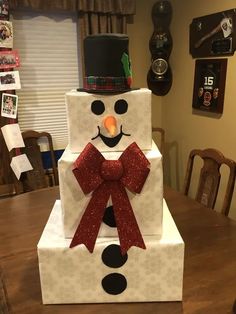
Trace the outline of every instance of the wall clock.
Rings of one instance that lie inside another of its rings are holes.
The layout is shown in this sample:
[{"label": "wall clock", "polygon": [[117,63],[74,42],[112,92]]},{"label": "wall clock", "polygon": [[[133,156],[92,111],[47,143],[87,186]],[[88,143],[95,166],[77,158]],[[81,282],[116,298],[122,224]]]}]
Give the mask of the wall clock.
[{"label": "wall clock", "polygon": [[165,0],[166,1],[159,1],[154,4],[152,8],[152,19],[154,27],[154,30],[149,42],[149,49],[151,53],[151,65],[148,72],[147,77],[147,82],[149,89],[151,89],[154,94],[162,96],[168,93],[171,87],[172,83],[172,72],[169,63],[169,58],[172,48],[172,38],[169,29],[170,24],[172,16],[172,9],[171,5],[169,1]]}]

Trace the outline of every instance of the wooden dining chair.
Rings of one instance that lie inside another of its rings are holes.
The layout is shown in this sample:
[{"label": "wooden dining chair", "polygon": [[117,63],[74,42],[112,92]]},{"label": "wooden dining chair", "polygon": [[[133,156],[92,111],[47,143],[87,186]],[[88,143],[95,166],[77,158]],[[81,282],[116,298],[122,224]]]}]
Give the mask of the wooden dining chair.
[{"label": "wooden dining chair", "polygon": [[3,272],[1,266],[0,267],[0,314],[10,314],[11,312],[9,303],[8,298],[7,291],[3,275]]},{"label": "wooden dining chair", "polygon": [[[32,191],[38,189],[45,188],[52,185],[59,185],[58,172],[54,152],[52,138],[49,132],[38,132],[31,130],[22,132],[22,136],[24,141],[25,147],[21,148],[21,152],[26,154],[33,168],[33,170],[28,171],[21,174],[20,180],[15,179],[15,189],[17,194],[24,192]],[[39,142],[40,138],[46,140],[50,154],[51,163],[52,167],[50,170],[45,170],[43,165],[42,154],[40,148]],[[52,178],[54,180],[49,180]]]},{"label": "wooden dining chair", "polygon": [[191,180],[194,164],[195,157],[200,157],[203,161],[203,165],[200,171],[200,175],[195,199],[200,203],[205,206],[209,208],[214,209],[216,201],[220,183],[221,177],[220,169],[222,165],[226,165],[229,169],[229,172],[226,189],[221,210],[221,213],[226,216],[228,216],[232,198],[234,188],[236,172],[236,163],[232,160],[226,157],[219,151],[215,149],[210,148],[202,150],[200,149],[195,149],[191,151],[188,159],[183,191],[185,195],[188,195]]},{"label": "wooden dining chair", "polygon": [[[154,136],[155,137],[155,133],[157,134],[158,132],[159,138],[159,143],[161,144],[157,145],[162,155],[164,154],[164,150],[165,138],[165,132],[163,128],[157,127],[152,127],[152,132]],[[154,137],[154,141],[155,139]]]},{"label": "wooden dining chair", "polygon": [[235,314],[236,314],[236,298],[233,304],[232,313]]}]

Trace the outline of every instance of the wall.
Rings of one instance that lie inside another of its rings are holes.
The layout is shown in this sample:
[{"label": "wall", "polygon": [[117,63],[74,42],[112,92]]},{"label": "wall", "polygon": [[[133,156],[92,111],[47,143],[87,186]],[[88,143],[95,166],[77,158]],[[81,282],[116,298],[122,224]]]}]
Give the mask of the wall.
[{"label": "wall", "polygon": [[[133,75],[133,82],[132,86],[139,87],[147,87],[146,77],[151,63],[151,55],[149,49],[149,40],[152,34],[153,30],[153,25],[151,19],[151,10],[153,5],[156,1],[152,0],[148,1],[140,0],[136,0],[136,14],[134,18],[134,23],[128,25],[128,33],[130,40],[130,53],[132,65]],[[152,122],[153,126],[162,126],[162,105],[161,107],[162,98],[154,95],[152,97]]]},{"label": "wall", "polygon": [[[173,84],[171,90],[166,96],[162,97],[153,96],[153,124],[161,126],[165,129],[166,133],[165,162],[165,173],[164,177],[165,183],[179,190],[182,188],[188,155],[192,148],[202,148],[213,147],[219,149],[228,157],[236,160],[236,137],[235,126],[236,106],[235,102],[236,96],[235,80],[236,78],[236,54],[228,57],[228,63],[224,105],[224,111],[222,115],[211,115],[204,113],[200,114],[192,111],[192,98],[194,75],[195,61],[189,53],[189,26],[193,18],[226,10],[236,7],[235,1],[231,0],[222,1],[218,0],[213,1],[199,0],[190,1],[188,0],[171,0],[173,11],[173,16],[171,24],[171,32],[173,39],[173,49],[170,58],[170,62],[173,73]],[[135,17],[134,24],[129,26],[128,33],[130,35],[131,53],[133,60],[134,75],[135,75],[134,81],[139,86],[146,86],[146,74],[150,65],[150,54],[148,46],[148,42],[153,30],[150,12],[153,4],[157,1],[147,1],[137,0],[137,13]],[[230,216],[236,219],[236,192],[235,190],[231,207]],[[224,189],[224,179],[220,188]],[[194,195],[194,187],[190,192]],[[222,200],[222,193],[218,199]],[[216,205],[216,207],[220,204],[220,200]],[[223,175],[227,172],[224,170]]]}]

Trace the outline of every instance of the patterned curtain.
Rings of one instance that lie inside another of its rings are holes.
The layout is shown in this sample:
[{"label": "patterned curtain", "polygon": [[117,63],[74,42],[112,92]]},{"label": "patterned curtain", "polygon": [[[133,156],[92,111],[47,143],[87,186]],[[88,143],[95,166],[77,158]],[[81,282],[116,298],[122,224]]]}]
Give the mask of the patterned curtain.
[{"label": "patterned curtain", "polygon": [[126,24],[132,22],[132,18],[135,13],[135,0],[49,0],[9,0],[10,12],[14,10],[24,10],[28,9],[40,12],[71,12],[78,13],[79,21],[79,25],[82,30],[82,37],[91,34],[105,32],[113,32],[126,33]]},{"label": "patterned curtain", "polygon": [[127,23],[132,21],[132,17],[135,12],[135,0],[91,0],[93,1],[78,0],[78,7],[79,19],[80,21],[79,25],[84,32],[84,36],[89,34],[100,33],[125,33],[127,28],[126,27]]},{"label": "patterned curtain", "polygon": [[52,11],[56,12],[57,11],[64,11],[76,12],[77,10],[77,0],[49,0],[51,1],[45,0],[9,0],[9,6],[10,12],[14,10],[24,10],[29,9],[31,10],[48,12]]}]

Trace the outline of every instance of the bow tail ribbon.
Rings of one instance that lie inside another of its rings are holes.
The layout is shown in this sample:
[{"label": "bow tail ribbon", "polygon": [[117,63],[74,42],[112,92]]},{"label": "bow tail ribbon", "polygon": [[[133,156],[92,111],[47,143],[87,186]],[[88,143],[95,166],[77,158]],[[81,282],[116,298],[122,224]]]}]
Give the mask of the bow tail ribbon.
[{"label": "bow tail ribbon", "polygon": [[99,230],[105,211],[107,203],[109,199],[110,195],[109,188],[108,190],[104,181],[92,194],[92,196],[82,217],[71,242],[70,247],[71,248],[80,244],[84,244],[86,246],[90,253],[92,253],[94,248],[97,237]]},{"label": "bow tail ribbon", "polygon": [[92,193],[92,197],[81,219],[70,245],[71,248],[80,244],[84,244],[91,254],[93,251],[99,230],[110,195],[112,199],[114,213],[121,247],[121,254],[124,255],[130,247],[135,246],[145,249],[146,248],[128,197],[127,193],[122,183],[116,181],[108,182],[104,182]]},{"label": "bow tail ribbon", "polygon": [[144,249],[146,249],[141,233],[139,228],[132,208],[126,191],[122,183],[118,181],[112,183],[113,187],[111,194],[115,218],[118,232],[121,249],[121,254],[124,255],[128,251],[130,247],[135,246]]}]

